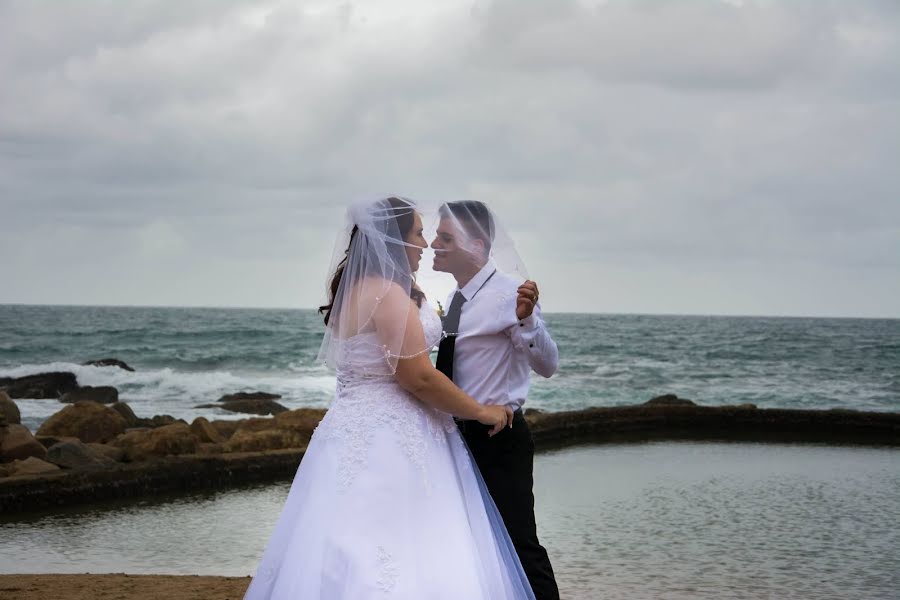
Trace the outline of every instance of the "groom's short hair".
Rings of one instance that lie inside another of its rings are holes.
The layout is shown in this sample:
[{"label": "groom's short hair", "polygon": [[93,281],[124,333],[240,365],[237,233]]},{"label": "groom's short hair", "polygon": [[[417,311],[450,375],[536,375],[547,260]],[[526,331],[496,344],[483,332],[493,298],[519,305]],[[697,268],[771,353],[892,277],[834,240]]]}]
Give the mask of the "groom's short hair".
[{"label": "groom's short hair", "polygon": [[471,237],[482,240],[485,246],[486,251],[490,252],[495,233],[495,225],[493,216],[488,208],[483,202],[472,200],[466,200],[446,203],[440,207],[439,212],[441,218],[454,217]]}]

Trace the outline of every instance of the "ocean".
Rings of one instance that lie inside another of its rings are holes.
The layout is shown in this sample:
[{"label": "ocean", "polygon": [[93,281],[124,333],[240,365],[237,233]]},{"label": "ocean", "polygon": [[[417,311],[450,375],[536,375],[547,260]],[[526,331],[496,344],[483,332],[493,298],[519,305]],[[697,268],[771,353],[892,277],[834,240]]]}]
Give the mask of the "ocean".
[{"label": "ocean", "polygon": [[[666,392],[706,405],[752,403],[760,407],[803,408],[842,408],[900,412],[900,320],[558,313],[544,315],[560,351],[560,371],[549,380],[533,374],[533,387],[526,406],[553,411],[639,403]],[[283,395],[280,402],[289,408],[327,406],[333,394],[334,377],[316,358],[323,330],[321,318],[314,310],[0,305],[0,376],[20,376],[52,370],[74,371],[81,385],[113,385],[119,390],[121,400],[130,404],[138,416],[169,414],[189,421],[201,415],[211,418],[242,418],[219,409],[195,409],[195,405],[211,402],[227,393],[259,390]],[[55,401],[19,399],[24,424],[33,429],[62,406]],[[81,366],[86,361],[108,357],[122,359],[136,370],[132,373],[115,367]]]}]

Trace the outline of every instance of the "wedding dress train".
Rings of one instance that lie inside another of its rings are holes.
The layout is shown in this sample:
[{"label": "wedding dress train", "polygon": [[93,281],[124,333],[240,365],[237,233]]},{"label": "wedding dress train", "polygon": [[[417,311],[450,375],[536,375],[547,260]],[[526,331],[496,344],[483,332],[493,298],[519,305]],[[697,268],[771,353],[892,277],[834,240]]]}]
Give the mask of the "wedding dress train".
[{"label": "wedding dress train", "polygon": [[[427,600],[522,599],[534,598],[508,534],[452,417],[427,406],[400,387],[384,364],[372,331],[349,339],[353,367],[337,368],[337,394],[313,435],[244,600],[354,600],[382,598]],[[419,315],[428,344],[434,346],[441,337],[441,323],[433,308],[424,302]]]}]

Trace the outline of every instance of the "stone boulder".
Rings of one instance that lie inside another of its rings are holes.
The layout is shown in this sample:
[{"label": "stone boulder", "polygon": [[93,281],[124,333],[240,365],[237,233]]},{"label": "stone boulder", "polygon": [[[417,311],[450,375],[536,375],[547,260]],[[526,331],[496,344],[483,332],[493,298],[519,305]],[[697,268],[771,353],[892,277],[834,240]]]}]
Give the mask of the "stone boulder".
[{"label": "stone boulder", "polygon": [[257,391],[255,392],[241,392],[224,395],[217,400],[217,402],[231,402],[241,400],[276,400],[281,398],[282,396],[278,394],[273,394]]},{"label": "stone boulder", "polygon": [[230,438],[245,420],[244,418],[239,420],[213,420],[211,424],[226,440]]},{"label": "stone boulder", "polygon": [[140,426],[140,419],[135,414],[129,405],[124,402],[116,402],[109,405],[110,407],[121,415],[125,421],[127,428]]},{"label": "stone boulder", "polygon": [[126,425],[125,419],[115,410],[105,405],[90,401],[79,401],[64,408],[47,419],[38,430],[38,435],[74,436],[86,443],[95,442],[105,443],[112,440],[125,431]]},{"label": "stone boulder", "polygon": [[116,461],[80,441],[70,441],[55,444],[47,450],[47,461],[63,468],[72,469],[78,468],[87,469],[101,469],[115,465]]},{"label": "stone boulder", "polygon": [[82,386],[64,394],[59,400],[64,403],[73,403],[79,401],[85,400],[97,402],[103,404],[112,404],[118,402],[118,389],[112,386]]},{"label": "stone boulder", "polygon": [[230,452],[244,452],[270,450],[289,448],[298,448],[307,445],[309,438],[293,431],[282,429],[275,429],[259,431],[243,431],[239,429],[225,444],[225,448]]},{"label": "stone boulder", "polygon": [[122,462],[125,458],[125,454],[124,449],[107,444],[93,443],[85,444],[94,451],[105,456],[110,459],[116,462]]},{"label": "stone boulder", "polygon": [[129,366],[121,360],[114,358],[106,358],[102,359],[94,360],[83,363],[86,366],[99,366],[103,367],[108,366],[115,366],[130,372],[134,372],[134,369]]},{"label": "stone boulder", "polygon": [[38,475],[60,471],[60,467],[35,457],[30,457],[23,460],[15,461],[12,465],[10,476],[19,476]]},{"label": "stone boulder", "polygon": [[150,418],[138,418],[136,426],[140,427],[155,428],[173,424],[177,422],[187,423],[183,420],[177,419],[170,415],[155,415]]},{"label": "stone boulder", "polygon": [[0,462],[9,462],[19,459],[26,459],[32,457],[42,459],[46,457],[47,450],[32,434],[27,427],[20,424],[12,424],[0,429]]},{"label": "stone boulder", "polygon": [[297,409],[279,414],[272,418],[256,418],[243,420],[225,445],[230,452],[240,452],[305,447],[309,443],[312,433],[325,413],[325,409]]},{"label": "stone boulder", "polygon": [[273,418],[278,428],[289,429],[305,435],[310,436],[325,414],[325,409],[301,408],[284,412],[277,415]]},{"label": "stone boulder", "polygon": [[16,378],[0,378],[0,389],[4,389],[11,398],[58,399],[64,394],[78,387],[76,376],[70,372],[47,372]]},{"label": "stone boulder", "polygon": [[178,422],[153,429],[130,431],[119,436],[112,442],[113,446],[124,449],[124,459],[129,462],[145,460],[154,457],[170,455],[191,454],[196,452],[199,441],[186,423]]},{"label": "stone boulder", "polygon": [[201,443],[221,444],[227,440],[205,417],[197,417],[190,425],[190,429]]},{"label": "stone boulder", "polygon": [[273,400],[265,399],[247,399],[245,400],[233,400],[216,404],[205,404],[196,406],[195,408],[221,408],[227,411],[247,414],[266,415],[275,415],[289,410],[287,408]]},{"label": "stone boulder", "polygon": [[0,391],[0,427],[9,424],[21,424],[21,416],[18,407],[6,392]]},{"label": "stone boulder", "polygon": [[679,398],[674,394],[667,394],[655,397],[645,402],[644,405],[649,406],[698,406],[694,402],[688,399]]},{"label": "stone boulder", "polygon": [[56,436],[36,435],[35,437],[45,448],[49,449],[50,447],[59,443],[74,441],[80,441],[77,437],[71,436]]}]

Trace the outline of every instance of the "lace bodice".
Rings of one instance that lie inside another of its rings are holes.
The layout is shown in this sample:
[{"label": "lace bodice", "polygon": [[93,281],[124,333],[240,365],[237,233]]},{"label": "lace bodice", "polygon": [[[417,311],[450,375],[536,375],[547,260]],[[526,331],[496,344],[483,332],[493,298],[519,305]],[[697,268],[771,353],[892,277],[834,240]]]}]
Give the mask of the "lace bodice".
[{"label": "lace bodice", "polygon": [[[376,332],[364,332],[345,341],[341,359],[337,367],[338,393],[352,385],[377,381],[393,381],[393,371],[385,355],[385,348],[380,344]],[[434,348],[440,341],[442,333],[442,324],[437,312],[427,301],[423,301],[419,311],[419,316],[428,349]]]},{"label": "lace bodice", "polygon": [[[426,445],[430,443],[447,444],[447,433],[457,431],[452,417],[428,406],[403,389],[396,381],[375,332],[359,334],[347,341],[350,345],[343,354],[347,357],[338,367],[335,398],[316,430],[315,437],[339,441],[339,473],[342,484],[349,487],[361,469],[365,468],[373,434],[376,429],[386,428],[392,432],[407,456],[421,471],[424,485],[429,488],[424,452]],[[442,324],[435,309],[424,301],[418,313],[427,344],[431,348],[437,345],[442,335]]]}]

